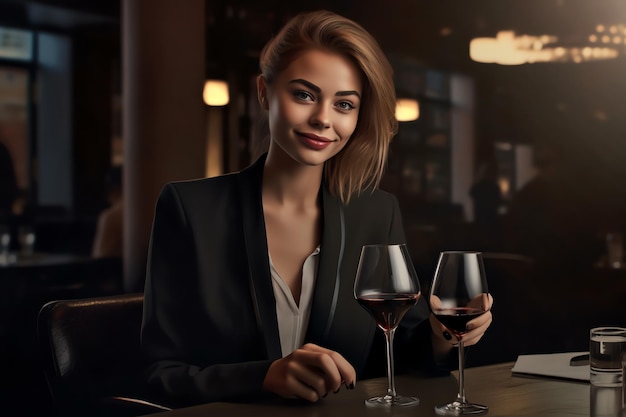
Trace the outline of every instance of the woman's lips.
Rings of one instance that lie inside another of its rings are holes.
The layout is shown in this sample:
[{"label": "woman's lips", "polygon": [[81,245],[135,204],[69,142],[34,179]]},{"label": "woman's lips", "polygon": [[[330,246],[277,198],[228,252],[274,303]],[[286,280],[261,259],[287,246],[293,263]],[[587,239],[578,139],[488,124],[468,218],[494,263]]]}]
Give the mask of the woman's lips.
[{"label": "woman's lips", "polygon": [[298,135],[301,139],[304,144],[308,147],[315,150],[321,150],[327,148],[330,144],[334,142],[333,140],[323,137],[318,136],[313,134],[303,133],[298,132]]}]

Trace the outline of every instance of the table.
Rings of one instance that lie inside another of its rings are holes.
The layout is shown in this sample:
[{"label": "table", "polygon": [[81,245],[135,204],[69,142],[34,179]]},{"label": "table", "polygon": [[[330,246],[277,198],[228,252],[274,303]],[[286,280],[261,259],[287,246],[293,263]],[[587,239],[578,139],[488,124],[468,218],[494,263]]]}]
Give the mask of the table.
[{"label": "table", "polygon": [[[531,416],[536,417],[606,416],[621,417],[621,388],[613,389],[591,387],[588,383],[512,375],[513,362],[466,369],[466,394],[469,400],[488,405],[490,409],[487,417]],[[401,394],[418,396],[422,402],[416,407],[394,410],[366,407],[363,402],[368,397],[384,393],[387,387],[386,378],[358,381],[355,389],[350,391],[343,389],[337,394],[331,394],[314,404],[290,403],[286,404],[256,404],[212,403],[153,414],[153,417],[201,417],[213,416],[228,417],[232,416],[277,417],[286,416],[313,417],[408,416],[435,416],[434,405],[450,401],[456,396],[457,382],[454,372],[451,376],[432,378],[419,378],[408,376],[397,376],[396,383],[397,391]]]},{"label": "table", "polygon": [[123,290],[122,258],[103,258],[97,259],[86,256],[73,254],[37,253],[26,255],[13,253],[11,262],[0,264],[0,312],[11,311],[30,303],[37,309],[47,301],[63,298],[80,298],[114,294]]},{"label": "table", "polygon": [[91,258],[84,256],[69,254],[44,253],[36,252],[32,254],[24,254],[16,252],[10,252],[8,256],[4,254],[0,254],[0,270],[9,271],[13,269],[29,267],[48,267],[75,263],[80,262],[87,262]]}]

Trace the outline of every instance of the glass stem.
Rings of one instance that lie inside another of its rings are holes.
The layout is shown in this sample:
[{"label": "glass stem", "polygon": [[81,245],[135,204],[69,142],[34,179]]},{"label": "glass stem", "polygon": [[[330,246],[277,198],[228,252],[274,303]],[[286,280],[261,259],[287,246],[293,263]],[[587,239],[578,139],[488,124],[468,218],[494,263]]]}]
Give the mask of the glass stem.
[{"label": "glass stem", "polygon": [[388,387],[388,396],[394,398],[396,397],[395,380],[395,368],[394,364],[393,343],[395,329],[391,329],[384,332],[386,341],[387,363]]},{"label": "glass stem", "polygon": [[459,375],[459,385],[457,397],[457,401],[462,404],[464,404],[467,402],[465,394],[464,385],[464,372],[465,364],[464,345],[462,341],[459,341],[458,348]]}]

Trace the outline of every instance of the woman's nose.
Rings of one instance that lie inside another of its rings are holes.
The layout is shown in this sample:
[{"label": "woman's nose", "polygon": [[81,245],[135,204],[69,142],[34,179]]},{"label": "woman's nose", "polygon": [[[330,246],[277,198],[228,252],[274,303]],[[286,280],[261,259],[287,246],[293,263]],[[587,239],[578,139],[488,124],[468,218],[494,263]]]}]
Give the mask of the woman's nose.
[{"label": "woman's nose", "polygon": [[328,107],[325,105],[320,103],[316,108],[311,117],[310,122],[313,126],[321,128],[329,128],[331,124],[329,115],[330,113]]}]

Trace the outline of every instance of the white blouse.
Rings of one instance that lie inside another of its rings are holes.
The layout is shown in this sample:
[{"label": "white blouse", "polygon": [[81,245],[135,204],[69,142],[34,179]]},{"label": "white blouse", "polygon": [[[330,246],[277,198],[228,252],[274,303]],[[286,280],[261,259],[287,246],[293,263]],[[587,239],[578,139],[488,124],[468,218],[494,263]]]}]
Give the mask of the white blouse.
[{"label": "white blouse", "polygon": [[303,344],[309,321],[311,309],[311,302],[318,268],[320,248],[318,246],[306,259],[303,265],[302,274],[302,282],[299,306],[295,301],[290,289],[275,268],[268,252],[273,290],[276,302],[276,310],[281,347],[283,357],[287,356]]}]

